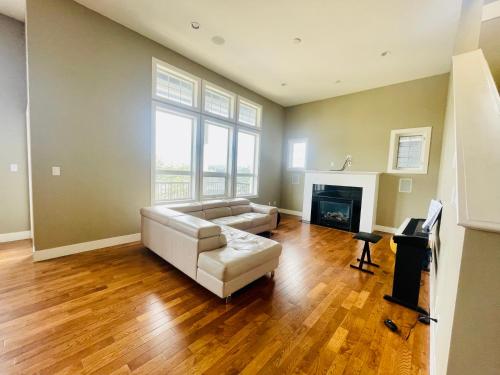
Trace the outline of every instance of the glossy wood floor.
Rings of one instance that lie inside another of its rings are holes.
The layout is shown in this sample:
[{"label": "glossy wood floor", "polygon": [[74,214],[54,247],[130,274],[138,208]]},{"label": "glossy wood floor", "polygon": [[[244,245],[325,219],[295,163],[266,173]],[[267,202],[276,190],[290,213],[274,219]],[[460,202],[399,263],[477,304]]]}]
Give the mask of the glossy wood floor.
[{"label": "glossy wood floor", "polygon": [[[43,374],[170,374],[204,373],[215,374],[282,374],[291,373],[314,374],[428,374],[428,327],[419,323],[414,326],[418,314],[383,300],[382,295],[391,291],[394,257],[389,248],[387,236],[374,247],[373,258],[383,266],[372,276],[349,268],[349,264],[360,252],[362,245],[348,233],[300,223],[296,217],[285,217],[273,237],[284,245],[280,264],[274,280],[264,277],[235,294],[228,305],[162,260],[138,244],[105,249],[32,264],[28,240],[0,245],[0,374],[36,373]],[[402,328],[399,334],[392,333],[382,324],[385,318],[391,318]],[[424,276],[421,306],[427,306],[427,276]]]}]

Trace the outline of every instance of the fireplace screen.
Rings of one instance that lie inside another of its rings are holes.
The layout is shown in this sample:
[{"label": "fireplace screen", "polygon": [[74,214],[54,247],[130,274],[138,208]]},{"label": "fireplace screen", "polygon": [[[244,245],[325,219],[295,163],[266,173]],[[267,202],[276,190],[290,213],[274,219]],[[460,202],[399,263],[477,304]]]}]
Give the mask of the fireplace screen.
[{"label": "fireplace screen", "polygon": [[351,226],[352,212],[352,201],[346,202],[320,201],[319,210],[320,224],[341,229],[350,230]]},{"label": "fireplace screen", "polygon": [[357,233],[359,230],[362,195],[362,188],[358,187],[327,185],[321,185],[313,184],[311,215],[311,223]]}]

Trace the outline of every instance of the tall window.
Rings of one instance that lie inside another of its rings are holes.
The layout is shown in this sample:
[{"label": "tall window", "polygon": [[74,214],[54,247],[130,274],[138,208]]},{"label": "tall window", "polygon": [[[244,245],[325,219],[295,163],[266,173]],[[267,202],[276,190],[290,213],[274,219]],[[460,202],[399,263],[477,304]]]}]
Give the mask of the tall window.
[{"label": "tall window", "polygon": [[258,193],[259,151],[262,107],[229,91],[191,75],[153,58],[153,164],[152,168],[153,182],[152,194],[153,203],[206,199],[218,197],[246,196],[255,197]]},{"label": "tall window", "polygon": [[174,200],[188,200],[193,198],[195,194],[194,190],[195,186],[194,146],[196,138],[197,117],[191,114],[167,107],[161,104],[155,104],[154,118],[155,118],[154,134],[155,142],[155,167],[154,196],[155,201],[160,202]]},{"label": "tall window", "polygon": [[239,130],[237,142],[238,147],[236,181],[236,196],[241,196],[256,195],[257,193],[258,179],[258,165],[259,143],[259,135],[245,130]]},{"label": "tall window", "polygon": [[292,170],[303,170],[306,168],[307,152],[307,139],[290,139],[288,147],[288,168]]},{"label": "tall window", "polygon": [[203,145],[203,154],[202,195],[209,197],[229,196],[230,180],[230,173],[232,130],[230,126],[226,126],[211,120],[204,120]]}]

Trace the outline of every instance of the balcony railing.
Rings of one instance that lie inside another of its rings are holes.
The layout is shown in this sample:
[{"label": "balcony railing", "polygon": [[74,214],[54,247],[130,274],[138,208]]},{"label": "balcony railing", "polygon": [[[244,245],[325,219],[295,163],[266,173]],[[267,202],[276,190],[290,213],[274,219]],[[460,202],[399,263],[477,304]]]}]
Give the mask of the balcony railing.
[{"label": "balcony railing", "polygon": [[[191,182],[171,182],[157,181],[155,189],[157,201],[165,201],[186,200],[191,198]],[[225,183],[221,181],[204,181],[204,195],[210,196],[211,195],[223,195],[225,190]],[[243,195],[249,195],[251,192],[251,183],[236,183],[236,191],[238,196]]]}]

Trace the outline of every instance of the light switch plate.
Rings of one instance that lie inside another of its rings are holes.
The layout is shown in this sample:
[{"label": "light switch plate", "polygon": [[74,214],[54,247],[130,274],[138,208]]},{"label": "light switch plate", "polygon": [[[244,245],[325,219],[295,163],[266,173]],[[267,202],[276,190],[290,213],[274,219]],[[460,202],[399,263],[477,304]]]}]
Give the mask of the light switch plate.
[{"label": "light switch plate", "polygon": [[60,176],[61,174],[61,168],[57,166],[53,166],[52,169],[52,175],[55,176]]},{"label": "light switch plate", "polygon": [[10,164],[10,171],[13,172],[18,172],[18,164],[12,163],[14,164]]}]

